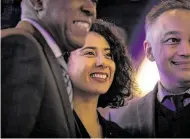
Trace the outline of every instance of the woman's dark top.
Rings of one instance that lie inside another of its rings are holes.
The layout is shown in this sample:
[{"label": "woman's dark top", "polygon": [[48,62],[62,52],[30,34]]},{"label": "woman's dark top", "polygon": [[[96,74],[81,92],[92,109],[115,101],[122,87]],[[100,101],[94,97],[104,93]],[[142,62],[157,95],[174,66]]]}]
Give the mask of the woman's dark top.
[{"label": "woman's dark top", "polygon": [[[121,138],[132,137],[130,133],[128,133],[125,131],[115,123],[110,121],[108,121],[102,117],[99,113],[98,111],[98,116],[101,127],[102,125],[103,138]],[[90,136],[85,128],[83,124],[79,118],[75,111],[73,111],[76,121],[76,134],[77,132],[76,137],[79,138],[90,138]]]}]

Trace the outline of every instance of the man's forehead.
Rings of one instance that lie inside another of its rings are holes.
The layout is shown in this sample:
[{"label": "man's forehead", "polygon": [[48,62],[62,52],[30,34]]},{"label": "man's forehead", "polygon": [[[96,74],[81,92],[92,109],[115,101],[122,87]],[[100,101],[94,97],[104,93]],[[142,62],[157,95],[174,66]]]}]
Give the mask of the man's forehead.
[{"label": "man's forehead", "polygon": [[160,22],[166,21],[170,22],[171,18],[172,19],[180,18],[189,19],[190,11],[190,10],[182,9],[173,9],[169,10],[163,13],[158,17],[156,21],[159,21],[157,22],[162,21]]},{"label": "man's forehead", "polygon": [[152,29],[157,32],[161,31],[168,32],[172,33],[172,34],[176,33],[174,34],[179,34],[180,30],[186,26],[188,27],[189,26],[190,28],[190,10],[185,10],[173,9],[175,10],[171,10],[166,12],[161,15],[157,19],[153,25]]}]

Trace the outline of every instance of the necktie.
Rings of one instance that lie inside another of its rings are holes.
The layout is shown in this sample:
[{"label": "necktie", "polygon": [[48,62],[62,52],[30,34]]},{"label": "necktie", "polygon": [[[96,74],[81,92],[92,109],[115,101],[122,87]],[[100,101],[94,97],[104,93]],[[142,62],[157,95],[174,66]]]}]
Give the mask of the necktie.
[{"label": "necktie", "polygon": [[190,94],[189,94],[185,93],[187,94],[177,95],[171,96],[171,100],[172,99],[174,104],[176,108],[176,110],[180,109],[180,108],[184,107],[184,101],[185,99],[190,97]]},{"label": "necktie", "polygon": [[61,56],[57,58],[58,61],[60,65],[62,71],[62,75],[66,85],[66,89],[69,97],[69,100],[71,104],[71,108],[73,108],[72,99],[73,101],[73,93],[71,81],[70,82],[69,76],[67,72],[67,65],[63,57],[64,56]]}]

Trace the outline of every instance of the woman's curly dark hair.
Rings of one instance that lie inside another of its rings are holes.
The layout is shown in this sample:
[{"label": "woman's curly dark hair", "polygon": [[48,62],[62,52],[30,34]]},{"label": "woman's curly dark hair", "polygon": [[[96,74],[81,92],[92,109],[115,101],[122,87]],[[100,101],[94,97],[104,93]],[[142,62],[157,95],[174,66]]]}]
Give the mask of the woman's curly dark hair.
[{"label": "woman's curly dark hair", "polygon": [[[133,79],[133,70],[129,54],[125,45],[121,43],[121,40],[116,36],[112,30],[116,29],[115,28],[115,25],[109,22],[107,22],[101,19],[97,19],[95,23],[92,25],[91,30],[92,31],[97,33],[104,37],[107,41],[109,43],[112,55],[113,55],[114,61],[116,65],[116,69],[113,81],[107,93],[100,95],[98,102],[98,107],[104,107],[109,106],[113,108],[115,108],[123,106],[125,102],[125,98],[131,96],[132,96],[132,90],[134,82]],[[71,53],[67,52],[64,54],[64,58],[68,63],[68,57],[69,59],[70,54]]]},{"label": "woman's curly dark hair", "polygon": [[112,31],[115,26],[114,24],[104,21],[100,19],[97,19],[95,23],[92,26],[91,31],[95,32],[101,35],[106,39],[110,46],[111,52],[113,56],[116,65],[116,69],[113,81],[110,88],[109,88],[108,92],[102,95],[100,95],[98,103],[98,107],[103,107],[110,106],[114,108],[116,108],[124,105],[125,99],[127,97],[132,95],[131,91],[133,86],[133,70],[130,60],[131,62],[129,54],[125,45],[121,43],[121,40],[115,35],[113,31]]}]

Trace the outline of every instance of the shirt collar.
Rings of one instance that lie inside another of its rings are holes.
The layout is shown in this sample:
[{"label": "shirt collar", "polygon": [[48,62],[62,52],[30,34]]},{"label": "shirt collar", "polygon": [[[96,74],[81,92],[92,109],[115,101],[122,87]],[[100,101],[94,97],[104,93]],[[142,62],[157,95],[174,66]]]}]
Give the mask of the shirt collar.
[{"label": "shirt collar", "polygon": [[[158,101],[162,103],[163,102],[165,97],[171,95],[169,96],[174,95],[175,95],[177,94],[173,94],[169,92],[164,88],[160,82],[158,84],[158,91],[157,95]],[[176,95],[180,95],[185,94],[187,94],[185,93],[190,94],[190,88],[185,91],[178,94]]]},{"label": "shirt collar", "polygon": [[31,19],[26,18],[22,19],[22,21],[26,21],[32,24],[42,35],[53,52],[56,58],[57,56],[57,58],[60,57],[62,55],[61,51],[59,47],[56,43],[52,36],[43,28],[40,24],[33,20]]}]

